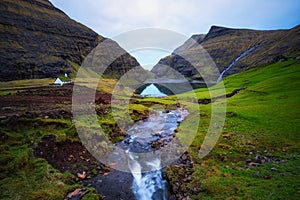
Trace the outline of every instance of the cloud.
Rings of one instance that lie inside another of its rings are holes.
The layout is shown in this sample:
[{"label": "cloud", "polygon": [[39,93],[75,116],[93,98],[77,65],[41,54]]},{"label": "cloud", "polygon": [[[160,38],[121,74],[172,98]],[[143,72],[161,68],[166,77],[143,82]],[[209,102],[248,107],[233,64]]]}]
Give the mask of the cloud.
[{"label": "cloud", "polygon": [[300,17],[298,13],[300,9],[300,5],[298,0],[237,0],[188,0],[115,0],[84,0],[50,0],[53,4],[67,13],[72,18],[86,25],[105,37],[113,37],[121,33],[141,28],[152,27],[172,30],[185,35],[190,36],[197,33],[206,33],[212,25],[217,25],[240,28],[263,29],[269,29],[290,28],[300,23]]},{"label": "cloud", "polygon": [[300,6],[297,0],[288,0],[284,1],[278,0],[267,0],[263,1],[259,0],[244,1],[236,0],[211,0],[207,1],[199,0],[191,0],[189,1],[181,0],[112,0],[108,1],[104,0],[74,0],[70,1],[52,0],[50,1],[63,10],[73,18],[87,25],[95,30],[100,34],[110,37],[126,31],[139,28],[150,27],[165,28],[189,35],[192,33],[204,33],[208,31],[209,27],[213,24],[236,27],[244,27],[264,29],[281,28],[289,28],[293,25],[296,25],[300,21],[298,13]]}]

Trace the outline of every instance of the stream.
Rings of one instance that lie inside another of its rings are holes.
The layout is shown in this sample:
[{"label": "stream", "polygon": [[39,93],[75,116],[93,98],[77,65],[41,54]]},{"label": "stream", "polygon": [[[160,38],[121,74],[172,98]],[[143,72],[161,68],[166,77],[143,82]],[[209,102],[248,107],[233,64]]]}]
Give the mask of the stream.
[{"label": "stream", "polygon": [[220,82],[222,79],[225,73],[233,67],[236,63],[237,62],[242,58],[249,54],[251,52],[256,49],[256,46],[253,46],[242,53],[229,64],[223,71],[220,75],[217,80],[217,82]]},{"label": "stream", "polygon": [[161,168],[161,158],[155,157],[150,159],[140,158],[140,153],[150,153],[172,142],[175,130],[181,121],[189,114],[188,111],[181,108],[175,110],[165,111],[158,111],[155,113],[150,115],[147,119],[136,122],[127,132],[127,137],[122,141],[116,144],[119,148],[111,156],[111,160],[120,159],[120,152],[126,152],[127,161],[122,162],[129,167],[131,174],[113,169],[111,169],[109,173],[104,175],[99,175],[92,180],[89,186],[93,187],[108,200],[123,199],[152,200],[166,200],[169,198],[170,194],[168,187],[168,183],[165,179]]}]

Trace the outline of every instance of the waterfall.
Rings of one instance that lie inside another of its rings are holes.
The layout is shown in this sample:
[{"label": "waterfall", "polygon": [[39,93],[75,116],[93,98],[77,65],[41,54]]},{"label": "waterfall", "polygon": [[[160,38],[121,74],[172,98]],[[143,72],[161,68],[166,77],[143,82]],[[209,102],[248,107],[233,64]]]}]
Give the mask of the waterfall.
[{"label": "waterfall", "polygon": [[151,156],[146,158],[145,155],[137,154],[140,152],[146,152],[150,153],[156,149],[151,146],[151,142],[160,141],[166,145],[172,141],[173,135],[175,130],[181,121],[189,114],[187,110],[180,108],[176,110],[171,110],[167,112],[163,111],[157,111],[157,113],[150,115],[148,119],[138,122],[127,131],[128,136],[120,143],[120,147],[124,148],[127,156],[128,166],[133,178],[132,190],[138,200],[167,200],[169,194],[168,183],[162,176],[162,163],[160,155],[153,157]]},{"label": "waterfall", "polygon": [[167,189],[166,191],[167,181],[162,178],[161,167],[161,163],[160,159],[156,158],[156,159],[150,162],[147,162],[147,165],[150,166],[153,171],[142,173],[142,168],[139,162],[134,159],[131,157],[133,162],[129,162],[129,167],[134,179],[132,188],[134,193],[138,200],[167,200]]},{"label": "waterfall", "polygon": [[245,51],[232,61],[225,69],[220,75],[217,80],[217,82],[220,82],[221,81],[224,74],[233,67],[234,64],[235,66],[236,62],[237,62],[242,58],[249,54],[251,52],[257,47],[255,46],[254,46],[250,48]]}]

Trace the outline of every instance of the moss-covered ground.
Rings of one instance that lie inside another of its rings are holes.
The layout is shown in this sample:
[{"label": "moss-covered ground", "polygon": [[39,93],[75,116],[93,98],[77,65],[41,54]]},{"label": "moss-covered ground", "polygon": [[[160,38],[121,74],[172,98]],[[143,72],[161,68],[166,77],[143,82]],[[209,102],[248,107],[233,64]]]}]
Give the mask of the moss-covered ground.
[{"label": "moss-covered ground", "polygon": [[[178,129],[177,135],[184,134],[179,130],[187,130],[187,127],[195,127],[194,113],[200,108],[200,121],[196,136],[188,150],[189,155],[193,163],[193,170],[182,167],[168,167],[167,172],[174,192],[184,197],[188,196],[193,199],[300,199],[299,165],[300,166],[299,150],[300,110],[299,106],[300,98],[300,66],[299,61],[287,61],[273,64],[230,76],[224,79],[225,90],[228,94],[237,89],[244,88],[235,95],[227,99],[226,121],[219,139],[212,151],[205,158],[199,158],[198,153],[205,136],[210,121],[211,109],[212,104],[217,105],[221,102],[217,100],[211,103],[198,105],[197,101],[211,97],[207,89],[199,89],[179,95],[161,99],[132,97],[129,107],[130,117],[135,121],[146,116],[153,109],[159,108],[168,109],[177,108],[179,98],[182,104],[190,109],[190,114]],[[68,106],[64,107],[63,102],[50,101],[53,103],[38,116],[26,113],[27,106],[22,109],[17,109],[20,113],[7,117],[3,116],[6,110],[11,112],[17,107],[2,105],[0,135],[0,164],[0,199],[63,199],[67,193],[81,186],[77,185],[78,179],[72,174],[67,172],[63,173],[53,167],[44,159],[35,157],[32,147],[36,146],[45,135],[55,135],[58,142],[68,140],[79,141],[71,119],[68,115],[58,114],[52,110],[62,108],[66,110],[70,109]],[[108,105],[98,104],[96,108],[99,121],[113,141],[121,140],[124,136],[115,126],[114,117],[119,113],[113,113]],[[50,80],[38,81],[34,80],[11,83],[0,83],[1,88],[0,92],[3,99],[12,95],[17,98],[28,88],[35,88],[48,85]],[[103,94],[112,91],[110,87],[115,84],[116,80],[108,80],[98,88]],[[219,91],[221,96],[221,84],[218,84],[209,89],[217,96]],[[95,199],[99,198],[92,190],[84,199]],[[114,112],[124,113],[124,107],[116,106]],[[35,94],[32,89],[25,94]],[[196,98],[192,97],[192,92],[196,93]],[[116,132],[115,136],[109,132]]]}]

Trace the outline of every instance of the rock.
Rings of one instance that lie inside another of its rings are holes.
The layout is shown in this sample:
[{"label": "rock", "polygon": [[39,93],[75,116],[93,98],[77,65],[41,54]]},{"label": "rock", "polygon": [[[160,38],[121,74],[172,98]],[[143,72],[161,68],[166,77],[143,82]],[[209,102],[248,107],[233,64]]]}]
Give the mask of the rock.
[{"label": "rock", "polygon": [[87,176],[85,171],[81,172],[83,173],[77,173],[77,177],[81,180],[84,180],[86,177]]},{"label": "rock", "polygon": [[164,144],[164,143],[163,139],[158,139],[158,140],[150,142],[151,147],[155,149],[160,149]]},{"label": "rock", "polygon": [[[275,62],[284,60],[288,57],[296,57],[300,54],[298,50],[299,39],[298,34],[300,27],[299,25],[289,30],[266,31],[243,29],[236,29],[216,26],[212,26],[208,33],[204,36],[193,36],[189,39],[181,46],[170,55],[163,58],[155,65],[151,71],[159,77],[176,77],[176,75],[171,68],[188,78],[189,78],[195,81],[203,81],[203,74],[200,75],[194,67],[200,68],[204,68],[206,63],[202,62],[197,62],[204,48],[213,60],[221,72],[236,58],[239,56],[249,48],[257,45],[257,48],[242,59],[235,63],[230,70],[225,73],[225,76],[235,73],[243,71],[250,68],[263,65],[265,61],[270,61]],[[279,41],[278,38],[285,38]],[[189,62],[191,59],[194,63]],[[295,42],[294,38],[298,38]],[[296,55],[293,54],[297,51]],[[287,57],[282,56],[283,54]]]},{"label": "rock", "polygon": [[221,156],[220,159],[222,162],[226,162],[228,160],[227,156]]},{"label": "rock", "polygon": [[8,117],[6,116],[0,116],[0,121],[6,119]]},{"label": "rock", "polygon": [[195,187],[194,186],[193,191],[195,194],[199,193],[199,189]]},{"label": "rock", "polygon": [[260,162],[262,164],[266,163],[266,159],[261,159]]},{"label": "rock", "polygon": [[[4,27],[5,31],[0,39],[5,44],[1,50],[1,54],[6,55],[1,57],[0,80],[5,81],[17,79],[55,77],[62,74],[62,72],[69,73],[73,71],[72,66],[66,61],[69,60],[79,65],[83,60],[83,56],[86,56],[103,38],[90,29],[79,23],[71,19],[64,13],[55,7],[48,1],[39,1],[35,0],[21,1],[22,0],[10,1],[5,0],[1,2],[1,23]],[[13,8],[18,10],[18,12],[14,12],[9,8]],[[29,15],[22,13],[30,13]]]},{"label": "rock", "polygon": [[184,153],[181,157],[183,161],[186,161],[187,159],[187,155],[185,154]]},{"label": "rock", "polygon": [[89,193],[89,190],[86,188],[78,188],[76,189],[72,192],[68,194],[64,200],[78,200],[82,199],[82,197],[88,193]]},{"label": "rock", "polygon": [[264,176],[264,179],[271,179],[273,177],[271,175],[268,175]]},{"label": "rock", "polygon": [[255,177],[259,177],[260,176],[258,172],[257,171],[254,175]]},{"label": "rock", "polygon": [[261,159],[260,158],[260,155],[258,154],[256,154],[254,158],[257,160]]},{"label": "rock", "polygon": [[190,176],[186,177],[188,178],[183,179],[183,182],[188,182],[192,181],[192,177]]},{"label": "rock", "polygon": [[60,186],[64,186],[66,185],[62,182],[60,181],[56,184]]},{"label": "rock", "polygon": [[161,133],[160,132],[154,132],[156,133],[151,133],[152,136],[159,136],[157,137],[161,136]]},{"label": "rock", "polygon": [[[74,64],[80,66],[89,53],[100,43],[107,39],[99,35],[89,28],[68,17],[65,13],[53,6],[51,2],[47,0],[13,0],[2,0],[0,9],[1,29],[3,30],[0,39],[2,45],[0,51],[0,81],[6,81],[20,79],[49,78],[50,77],[55,78],[65,73],[70,74],[76,71]],[[139,78],[151,73],[140,67],[136,59],[130,55],[124,50],[114,41],[109,41],[110,49],[118,50],[122,49],[124,52],[108,66],[104,74],[114,78],[119,78],[125,73],[137,66],[140,71]]]},{"label": "rock", "polygon": [[256,167],[260,165],[259,163],[250,162],[248,165],[249,166],[255,166]]},{"label": "rock", "polygon": [[12,110],[12,108],[10,107],[2,107],[1,110]]},{"label": "rock", "polygon": [[228,140],[232,138],[232,137],[236,135],[237,134],[232,133],[230,134],[223,135],[224,140],[225,139],[229,139]]},{"label": "rock", "polygon": [[178,182],[174,184],[173,187],[173,191],[175,192],[179,190],[180,186],[180,184]]}]

